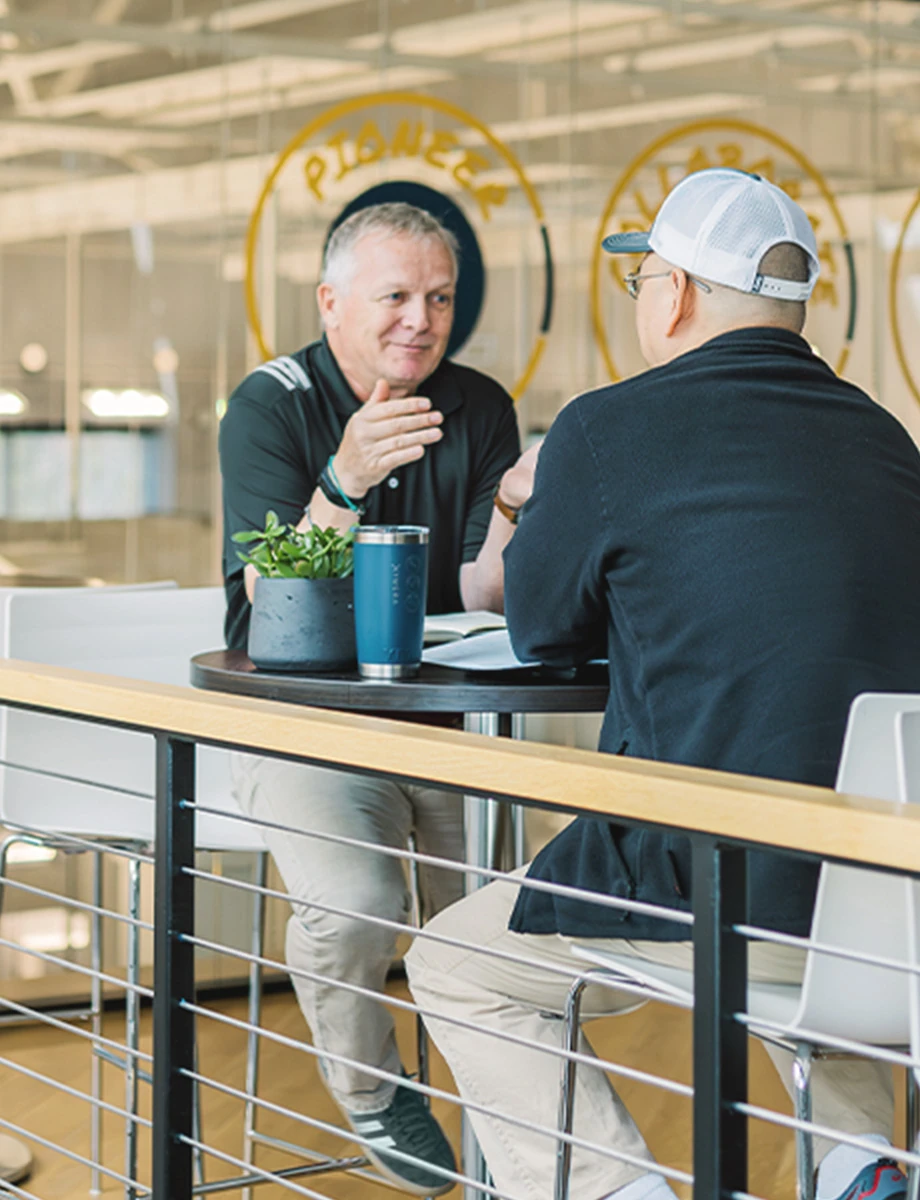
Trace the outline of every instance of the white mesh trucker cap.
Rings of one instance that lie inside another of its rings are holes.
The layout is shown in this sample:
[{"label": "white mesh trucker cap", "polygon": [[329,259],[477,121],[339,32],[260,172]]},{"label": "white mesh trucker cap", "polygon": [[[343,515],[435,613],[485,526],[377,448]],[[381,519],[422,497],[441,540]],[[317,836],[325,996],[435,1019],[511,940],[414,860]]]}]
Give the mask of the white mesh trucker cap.
[{"label": "white mesh trucker cap", "polygon": [[[666,197],[649,231],[614,234],[603,239],[602,248],[611,253],[655,253],[667,262],[705,280],[745,292],[783,300],[804,301],[810,297],[820,269],[815,236],[807,214],[784,191],[759,176],[728,168],[711,168],[687,175]],[[799,282],[763,276],[757,270],[763,255],[778,243],[798,244],[809,257],[809,281]]]}]

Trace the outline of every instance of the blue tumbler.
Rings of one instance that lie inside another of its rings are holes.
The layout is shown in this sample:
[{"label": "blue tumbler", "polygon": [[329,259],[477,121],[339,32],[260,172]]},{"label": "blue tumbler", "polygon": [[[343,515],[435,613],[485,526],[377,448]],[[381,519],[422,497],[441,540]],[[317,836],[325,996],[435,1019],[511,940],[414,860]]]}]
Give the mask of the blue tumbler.
[{"label": "blue tumbler", "polygon": [[377,679],[401,679],[417,674],[421,661],[426,603],[429,528],[422,526],[400,525],[361,526],[356,532],[354,551],[354,607],[358,668],[361,675]]}]

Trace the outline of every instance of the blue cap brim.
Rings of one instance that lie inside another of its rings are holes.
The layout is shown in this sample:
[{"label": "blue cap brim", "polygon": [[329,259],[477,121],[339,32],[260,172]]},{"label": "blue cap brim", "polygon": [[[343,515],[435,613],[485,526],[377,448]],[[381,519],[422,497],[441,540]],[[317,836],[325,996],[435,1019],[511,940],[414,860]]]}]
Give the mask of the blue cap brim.
[{"label": "blue cap brim", "polygon": [[649,242],[649,231],[632,231],[607,236],[602,240],[602,248],[609,253],[616,254],[625,254],[648,253],[651,249]]}]

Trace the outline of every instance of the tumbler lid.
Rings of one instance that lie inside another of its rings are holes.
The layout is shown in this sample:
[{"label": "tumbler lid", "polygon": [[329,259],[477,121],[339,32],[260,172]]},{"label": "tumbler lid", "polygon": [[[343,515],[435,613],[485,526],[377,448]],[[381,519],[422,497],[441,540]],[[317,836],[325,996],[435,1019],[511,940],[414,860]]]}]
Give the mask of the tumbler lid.
[{"label": "tumbler lid", "polygon": [[366,525],[358,527],[355,533],[355,543],[360,544],[426,544],[429,539],[429,527],[414,525]]}]

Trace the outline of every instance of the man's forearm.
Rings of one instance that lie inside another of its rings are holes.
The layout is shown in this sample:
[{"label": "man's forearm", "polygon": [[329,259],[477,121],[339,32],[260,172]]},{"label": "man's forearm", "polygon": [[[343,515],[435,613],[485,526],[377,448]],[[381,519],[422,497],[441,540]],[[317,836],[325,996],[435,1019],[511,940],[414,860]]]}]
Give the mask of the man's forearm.
[{"label": "man's forearm", "polygon": [[[344,533],[358,523],[358,515],[346,508],[333,505],[318,486],[314,492],[304,513],[296,528],[301,533],[307,532],[312,524],[322,528],[334,527]],[[258,573],[255,567],[247,565],[244,572],[244,583],[247,597],[251,604],[254,594],[255,583]]]},{"label": "man's forearm", "polygon": [[496,509],[493,510],[487,535],[475,562],[464,565],[461,569],[460,582],[461,595],[465,610],[486,610],[501,613],[504,609],[504,573],[503,552],[514,533],[514,525]]},{"label": "man's forearm", "polygon": [[486,538],[474,563],[462,566],[460,576],[461,597],[466,610],[483,609],[496,612],[504,612],[504,569],[503,552],[514,534],[517,513],[530,496],[533,486],[534,468],[540,447],[538,443],[523,453],[514,465],[504,472],[497,491]]},{"label": "man's forearm", "polygon": [[322,528],[333,527],[344,533],[359,523],[359,514],[344,506],[334,505],[318,486],[310,499],[309,508],[297,526],[298,531],[305,532],[309,529],[311,523]]}]

